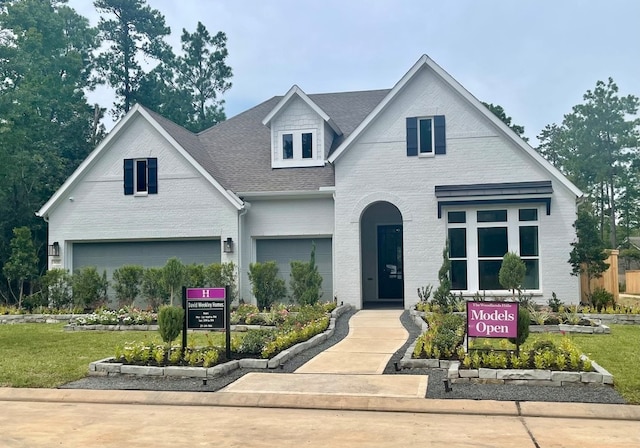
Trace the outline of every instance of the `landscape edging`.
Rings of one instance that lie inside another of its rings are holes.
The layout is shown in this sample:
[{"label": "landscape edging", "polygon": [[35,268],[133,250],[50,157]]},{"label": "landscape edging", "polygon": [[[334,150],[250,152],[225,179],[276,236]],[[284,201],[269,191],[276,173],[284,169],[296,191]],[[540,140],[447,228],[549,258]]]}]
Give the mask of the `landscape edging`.
[{"label": "landscape edging", "polygon": [[[113,356],[89,363],[89,376],[112,376],[124,374],[132,374],[140,376],[179,376],[195,378],[213,378],[227,373],[240,367],[253,368],[274,369],[285,363],[291,358],[301,352],[321,344],[335,333],[335,320],[352,307],[348,304],[337,307],[331,312],[329,326],[325,331],[316,335],[308,340],[295,345],[284,350],[270,359],[247,358],[239,360],[234,360],[207,368],[203,367],[175,366],[160,367],[150,366],[139,366],[116,363]],[[184,373],[184,375],[178,375],[178,373]]]}]

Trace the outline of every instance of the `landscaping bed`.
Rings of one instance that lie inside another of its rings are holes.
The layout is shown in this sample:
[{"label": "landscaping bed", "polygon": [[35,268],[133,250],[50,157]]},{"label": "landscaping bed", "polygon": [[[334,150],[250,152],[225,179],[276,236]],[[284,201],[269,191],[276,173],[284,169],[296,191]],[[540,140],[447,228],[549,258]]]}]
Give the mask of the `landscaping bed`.
[{"label": "landscaping bed", "polygon": [[[305,331],[300,327],[302,333],[291,332],[283,334],[266,343],[261,352],[262,358],[246,357],[239,359],[225,360],[219,364],[207,365],[199,357],[194,364],[205,364],[201,366],[187,365],[151,365],[153,361],[149,362],[144,365],[122,362],[125,355],[118,357],[111,357],[90,363],[89,376],[109,376],[127,374],[160,377],[164,376],[171,377],[214,378],[239,368],[270,369],[277,368],[299,353],[317,345],[321,344],[333,335],[336,319],[346,311],[350,309],[350,305],[345,305],[335,308],[329,315],[327,329],[302,341],[297,341]],[[197,352],[192,348],[188,348],[185,357],[189,363],[189,356]],[[152,351],[151,346],[146,349]],[[273,356],[265,356],[273,353]],[[288,345],[289,341],[294,344]]]},{"label": "landscaping bed", "polygon": [[609,372],[582,354],[569,338],[565,337],[557,344],[549,340],[542,339],[519,348],[519,352],[510,348],[506,340],[501,340],[499,346],[467,347],[464,326],[464,316],[454,313],[441,315],[433,314],[429,316],[431,327],[425,322],[423,313],[412,311],[411,316],[414,321],[424,332],[409,346],[400,362],[401,368],[440,368],[447,369],[447,378],[453,383],[467,383],[560,386],[571,384],[595,384],[613,385],[613,377]]}]

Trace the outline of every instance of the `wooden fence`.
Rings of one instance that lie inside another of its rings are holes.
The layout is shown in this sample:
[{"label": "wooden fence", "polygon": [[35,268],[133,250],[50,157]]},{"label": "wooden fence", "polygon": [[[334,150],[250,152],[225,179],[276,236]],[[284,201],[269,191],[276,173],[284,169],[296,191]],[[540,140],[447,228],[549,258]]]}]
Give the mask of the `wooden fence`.
[{"label": "wooden fence", "polygon": [[[615,302],[617,302],[619,298],[618,267],[618,260],[619,250],[607,250],[609,256],[605,262],[609,264],[609,268],[603,273],[601,277],[597,278],[591,280],[591,291],[599,287],[603,288],[613,294]],[[587,276],[583,273],[581,276],[581,298],[582,302],[589,302],[586,296],[587,288]]]},{"label": "wooden fence", "polygon": [[625,272],[625,278],[626,292],[632,294],[640,294],[640,270],[631,270]]}]

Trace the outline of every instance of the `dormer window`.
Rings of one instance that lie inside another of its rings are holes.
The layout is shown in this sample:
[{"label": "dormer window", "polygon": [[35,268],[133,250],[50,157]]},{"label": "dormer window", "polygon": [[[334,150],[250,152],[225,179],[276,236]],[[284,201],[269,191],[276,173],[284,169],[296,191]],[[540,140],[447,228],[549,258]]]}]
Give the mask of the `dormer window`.
[{"label": "dormer window", "polygon": [[316,129],[305,129],[303,130],[294,130],[280,131],[278,136],[279,148],[276,149],[276,158],[273,165],[275,167],[290,167],[297,166],[301,167],[308,166],[319,166],[325,163],[318,151],[316,133]]}]

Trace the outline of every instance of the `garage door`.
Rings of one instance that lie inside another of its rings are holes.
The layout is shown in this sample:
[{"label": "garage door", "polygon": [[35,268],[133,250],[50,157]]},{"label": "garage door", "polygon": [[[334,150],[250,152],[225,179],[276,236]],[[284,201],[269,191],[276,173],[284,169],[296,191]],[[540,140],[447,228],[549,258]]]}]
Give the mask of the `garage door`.
[{"label": "garage door", "polygon": [[328,301],[333,299],[332,268],[332,242],[331,238],[316,238],[314,239],[271,239],[257,240],[256,245],[256,254],[258,262],[275,261],[278,265],[280,277],[284,279],[287,283],[287,287],[289,290],[290,270],[290,262],[294,260],[309,261],[313,241],[316,246],[316,264],[320,273],[323,277],[322,288],[323,293],[321,297],[321,301]]},{"label": "garage door", "polygon": [[105,269],[110,280],[114,270],[124,265],[132,264],[147,267],[160,267],[165,265],[167,260],[172,257],[178,257],[184,264],[197,263],[202,263],[206,264],[219,263],[221,259],[220,246],[220,240],[192,240],[188,241],[165,241],[131,242],[87,243],[73,243],[73,269],[89,266],[95,266],[101,274]]}]

